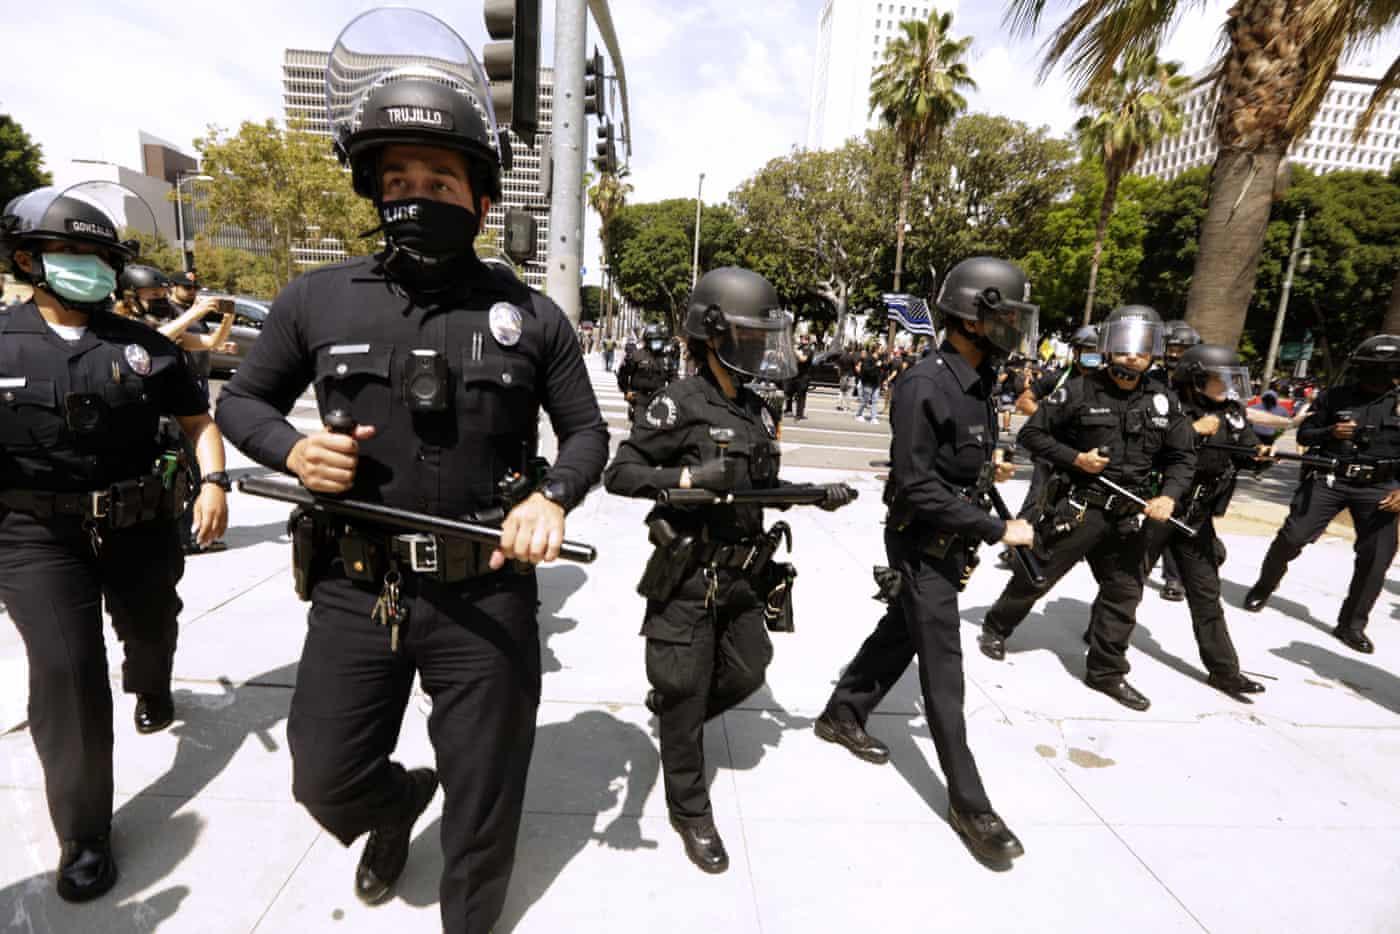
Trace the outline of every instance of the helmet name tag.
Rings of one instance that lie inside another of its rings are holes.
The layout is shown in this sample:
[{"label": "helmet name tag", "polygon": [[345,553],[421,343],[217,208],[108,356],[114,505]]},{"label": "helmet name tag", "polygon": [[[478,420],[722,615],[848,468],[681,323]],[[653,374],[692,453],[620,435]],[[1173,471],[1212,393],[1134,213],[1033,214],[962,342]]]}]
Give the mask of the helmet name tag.
[{"label": "helmet name tag", "polygon": [[434,108],[418,106],[391,106],[380,109],[380,127],[413,126],[421,126],[451,131],[455,128],[452,116],[449,112]]},{"label": "helmet name tag", "polygon": [[68,231],[72,233],[92,235],[114,240],[117,238],[114,230],[95,223],[69,218],[66,223]]}]

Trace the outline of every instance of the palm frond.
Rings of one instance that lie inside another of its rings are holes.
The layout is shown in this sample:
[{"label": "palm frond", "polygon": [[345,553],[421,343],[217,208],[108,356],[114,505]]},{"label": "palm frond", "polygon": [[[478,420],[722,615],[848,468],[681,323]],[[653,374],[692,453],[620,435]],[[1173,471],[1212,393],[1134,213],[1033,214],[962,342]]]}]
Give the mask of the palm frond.
[{"label": "palm frond", "polygon": [[1359,142],[1371,125],[1375,116],[1388,95],[1400,89],[1400,56],[1396,57],[1380,80],[1379,84],[1369,100],[1366,108],[1358,120],[1353,139]]}]

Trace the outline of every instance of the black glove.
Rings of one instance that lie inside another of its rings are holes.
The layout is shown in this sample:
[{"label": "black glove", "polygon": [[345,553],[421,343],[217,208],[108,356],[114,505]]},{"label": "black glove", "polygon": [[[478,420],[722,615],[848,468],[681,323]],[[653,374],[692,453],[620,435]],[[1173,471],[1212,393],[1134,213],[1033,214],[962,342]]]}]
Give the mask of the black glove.
[{"label": "black glove", "polygon": [[855,489],[845,484],[829,484],[825,487],[825,497],[818,507],[825,511],[834,511],[852,502],[855,498]]},{"label": "black glove", "polygon": [[736,486],[738,471],[738,464],[734,458],[718,458],[704,461],[698,465],[689,468],[692,488],[704,489],[719,492],[727,492]]}]

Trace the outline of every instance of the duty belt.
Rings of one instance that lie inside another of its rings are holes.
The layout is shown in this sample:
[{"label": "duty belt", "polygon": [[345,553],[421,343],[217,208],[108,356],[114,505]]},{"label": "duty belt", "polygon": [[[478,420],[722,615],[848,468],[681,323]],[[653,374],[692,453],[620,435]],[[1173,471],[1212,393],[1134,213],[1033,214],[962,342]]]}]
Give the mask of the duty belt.
[{"label": "duty belt", "polygon": [[700,566],[747,571],[756,571],[761,569],[771,557],[773,552],[769,547],[767,540],[761,538],[726,544],[707,542],[698,545],[696,551],[696,561]]},{"label": "duty belt", "polygon": [[1400,474],[1400,461],[1389,459],[1370,461],[1341,461],[1334,473],[1327,474],[1354,484],[1368,484],[1388,482]]},{"label": "duty belt", "polygon": [[494,547],[465,541],[447,540],[437,536],[419,533],[396,533],[348,526],[342,534],[328,536],[337,542],[346,576],[353,580],[380,582],[393,564],[401,573],[409,572],[445,583],[455,583],[493,573],[488,563]]},{"label": "duty belt", "polygon": [[1097,508],[1106,512],[1126,515],[1140,512],[1141,506],[1120,495],[1095,486],[1077,486],[1072,488],[1067,498],[1073,506]]},{"label": "duty belt", "polygon": [[176,507],[174,491],[166,488],[159,477],[154,475],[120,482],[99,490],[80,492],[66,492],[14,489],[0,491],[0,508],[26,514],[38,519],[67,518],[96,521],[115,529],[126,528],[164,516],[174,516]]}]

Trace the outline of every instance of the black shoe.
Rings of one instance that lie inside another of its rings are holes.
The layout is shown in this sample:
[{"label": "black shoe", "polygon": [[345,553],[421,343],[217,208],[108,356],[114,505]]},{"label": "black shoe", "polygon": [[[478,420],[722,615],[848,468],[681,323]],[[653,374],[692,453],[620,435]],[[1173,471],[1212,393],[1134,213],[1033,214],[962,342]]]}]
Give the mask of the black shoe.
[{"label": "black shoe", "polygon": [[989,658],[998,661],[1004,660],[1006,652],[1005,645],[1005,637],[984,623],[984,625],[978,639],[979,647],[983,654]]},{"label": "black shoe", "polygon": [[1343,627],[1339,625],[1331,631],[1334,636],[1349,647],[1358,652],[1371,655],[1374,651],[1374,643],[1361,631]]},{"label": "black shoe", "polygon": [[1266,690],[1264,685],[1251,679],[1239,672],[1231,674],[1217,674],[1213,673],[1208,676],[1207,683],[1212,687],[1232,697],[1240,697],[1244,695],[1261,693]]},{"label": "black shoe", "polygon": [[144,694],[138,695],[134,716],[135,727],[139,734],[148,734],[158,732],[170,726],[174,719],[174,705],[172,696],[167,693],[162,695],[158,694]]},{"label": "black shoe", "polygon": [[831,717],[824,713],[815,721],[814,732],[821,739],[843,746],[859,759],[876,764],[883,764],[889,761],[889,749],[885,744],[868,734],[861,725],[851,720]]},{"label": "black shoe", "polygon": [[1013,556],[1010,549],[1003,549],[998,555],[998,563],[1001,568],[1011,570],[1013,566]]},{"label": "black shoe", "polygon": [[1171,602],[1182,602],[1185,598],[1185,592],[1180,582],[1174,580],[1164,582],[1161,592],[1162,599]]},{"label": "black shoe", "polygon": [[661,715],[661,711],[663,700],[661,695],[656,690],[652,689],[647,692],[644,702],[645,707],[653,714],[659,717]]},{"label": "black shoe", "polygon": [[370,834],[355,874],[355,892],[358,898],[367,905],[377,905],[389,897],[406,864],[413,825],[429,804],[436,790],[438,781],[436,772],[428,767],[408,772],[409,786],[404,814],[398,821],[375,830]]},{"label": "black shoe", "polygon": [[994,811],[963,815],[950,804],[948,811],[949,824],[963,839],[976,856],[990,863],[1005,863],[1024,854],[1024,849],[1020,841]]},{"label": "black shoe", "polygon": [[688,819],[671,816],[671,825],[681,835],[688,858],[701,870],[713,874],[721,873],[727,870],[729,861],[724,845],[711,817]]},{"label": "black shoe", "polygon": [[1272,588],[1265,588],[1256,583],[1246,594],[1243,605],[1244,610],[1251,612],[1258,612],[1266,605],[1273,592]]},{"label": "black shoe", "polygon": [[1149,699],[1139,692],[1120,677],[1109,680],[1093,680],[1086,678],[1084,683],[1092,689],[1105,694],[1127,707],[1136,711],[1146,711],[1150,705]]},{"label": "black shoe", "polygon": [[70,902],[86,902],[102,896],[114,886],[118,878],[118,872],[108,835],[85,840],[63,841],[56,885],[58,895],[64,900]]}]

